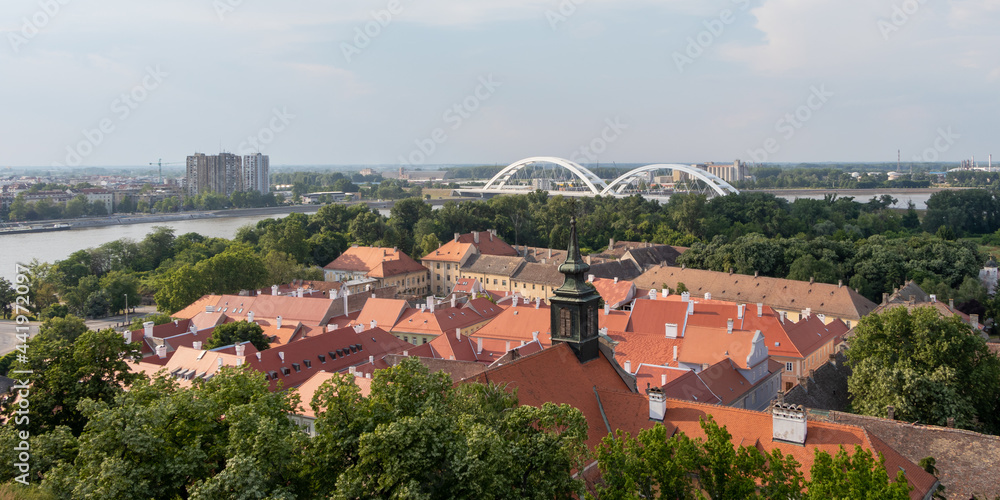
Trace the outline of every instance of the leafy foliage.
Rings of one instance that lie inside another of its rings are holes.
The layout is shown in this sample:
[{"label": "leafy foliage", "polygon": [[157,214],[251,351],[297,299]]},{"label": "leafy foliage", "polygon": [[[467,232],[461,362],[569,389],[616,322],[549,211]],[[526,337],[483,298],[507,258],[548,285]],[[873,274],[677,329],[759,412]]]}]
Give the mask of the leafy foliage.
[{"label": "leafy foliage", "polygon": [[268,339],[264,337],[262,328],[258,324],[245,321],[236,321],[217,326],[205,344],[205,349],[212,349],[244,342],[249,341],[260,351],[267,350],[270,346]]}]

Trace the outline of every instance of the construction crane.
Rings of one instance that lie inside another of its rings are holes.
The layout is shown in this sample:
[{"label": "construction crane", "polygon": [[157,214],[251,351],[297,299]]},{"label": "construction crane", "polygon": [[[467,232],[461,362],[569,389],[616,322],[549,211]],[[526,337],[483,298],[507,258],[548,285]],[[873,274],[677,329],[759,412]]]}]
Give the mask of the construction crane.
[{"label": "construction crane", "polygon": [[162,157],[156,163],[152,162],[148,164],[154,167],[154,165],[159,167],[159,184],[163,185],[162,184],[162,165],[166,165],[185,164],[185,162],[165,162],[167,163],[162,162]]}]

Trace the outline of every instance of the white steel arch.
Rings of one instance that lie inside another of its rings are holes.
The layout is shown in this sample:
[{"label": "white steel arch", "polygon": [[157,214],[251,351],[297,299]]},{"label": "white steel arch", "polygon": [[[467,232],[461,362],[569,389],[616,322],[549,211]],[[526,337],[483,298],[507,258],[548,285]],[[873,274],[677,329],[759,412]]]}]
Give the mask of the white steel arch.
[{"label": "white steel arch", "polygon": [[701,180],[704,182],[720,196],[724,196],[731,193],[740,193],[737,189],[726,181],[719,177],[704,170],[698,169],[688,165],[674,164],[653,164],[636,168],[622,175],[607,185],[600,194],[605,195],[613,195],[617,189],[619,192],[627,186],[629,182],[640,175],[662,169],[678,170]]},{"label": "white steel arch", "polygon": [[518,161],[506,167],[498,173],[482,188],[483,190],[494,189],[503,189],[507,181],[518,171],[525,167],[534,163],[549,163],[561,166],[572,173],[587,185],[587,186],[594,195],[598,195],[607,190],[607,184],[601,179],[584,167],[572,161],[556,157],[530,157]]}]

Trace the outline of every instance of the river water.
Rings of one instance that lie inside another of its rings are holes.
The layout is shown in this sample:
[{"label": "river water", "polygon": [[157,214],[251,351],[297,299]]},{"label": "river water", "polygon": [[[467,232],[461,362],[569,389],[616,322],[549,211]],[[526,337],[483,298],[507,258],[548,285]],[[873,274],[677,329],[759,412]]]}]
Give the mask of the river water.
[{"label": "river water", "polygon": [[[14,235],[0,235],[0,276],[12,281],[16,273],[16,263],[26,263],[35,258],[43,262],[53,262],[64,259],[74,252],[93,247],[122,238],[128,238],[139,241],[156,226],[166,226],[174,229],[176,235],[194,232],[210,237],[232,238],[240,227],[269,218],[281,218],[288,214],[269,214],[227,218],[186,220],[78,229],[63,231]],[[926,202],[932,194],[925,192],[910,193],[889,193],[898,200],[894,208],[906,208],[909,201],[913,201],[918,209],[926,208]],[[824,199],[823,193],[792,194],[785,192],[776,195],[792,201],[799,198]],[[884,193],[874,191],[870,193],[851,192],[840,196],[855,196],[855,201],[865,202]],[[383,216],[389,217],[389,209],[379,209]]]}]

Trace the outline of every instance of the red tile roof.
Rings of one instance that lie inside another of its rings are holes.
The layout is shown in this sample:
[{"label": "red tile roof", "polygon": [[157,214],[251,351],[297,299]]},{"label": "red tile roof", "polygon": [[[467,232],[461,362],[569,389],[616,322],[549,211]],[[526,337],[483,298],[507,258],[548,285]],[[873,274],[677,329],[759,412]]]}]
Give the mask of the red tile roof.
[{"label": "red tile roof", "polygon": [[633,282],[624,280],[596,278],[591,282],[606,303],[609,304],[611,308],[616,309],[631,302],[635,297],[636,289]]},{"label": "red tile roof", "polygon": [[405,300],[397,299],[372,298],[368,299],[356,319],[350,324],[359,324],[369,328],[372,320],[376,321],[376,326],[387,330],[392,328],[400,318],[404,311],[408,308],[408,304]]},{"label": "red tile roof", "polygon": [[[245,320],[252,311],[255,319],[275,319],[280,315],[287,322],[300,322],[307,325],[322,325],[331,317],[333,301],[327,298],[261,295],[253,296],[225,295],[210,295],[203,297],[190,306],[174,314],[173,317],[194,319],[197,325],[200,321],[208,321],[209,324],[198,324],[199,328],[221,324],[218,320],[218,315],[223,314],[236,320]],[[212,306],[213,312],[207,313],[204,306]]]},{"label": "red tile roof", "polygon": [[427,271],[427,268],[405,254],[399,253],[396,259],[383,261],[374,266],[367,274],[369,277],[378,278],[385,278],[423,271]]},{"label": "red tile roof", "polygon": [[533,305],[520,305],[516,307],[508,307],[487,324],[472,334],[473,339],[480,338],[502,341],[511,341],[514,346],[522,342],[528,343],[534,340],[533,332],[539,332],[538,338],[545,347],[551,345],[551,312],[548,305],[542,304],[538,309]]},{"label": "red tile roof", "polygon": [[[475,245],[480,253],[488,255],[517,256],[518,252],[512,247],[497,236],[493,235],[491,231],[482,231],[476,232],[472,232],[459,235],[458,242],[462,243]],[[479,237],[477,244],[476,239],[477,232]]]},{"label": "red tile roof", "polygon": [[384,261],[389,260],[398,260],[405,254],[394,248],[352,246],[343,253],[336,259],[325,266],[324,269],[331,270],[353,272],[363,272],[367,273],[371,271]]},{"label": "red tile roof", "polygon": [[458,242],[451,240],[440,247],[436,250],[421,258],[421,260],[425,260],[437,262],[450,262],[459,263],[471,252],[475,252],[473,244],[468,243]]}]

